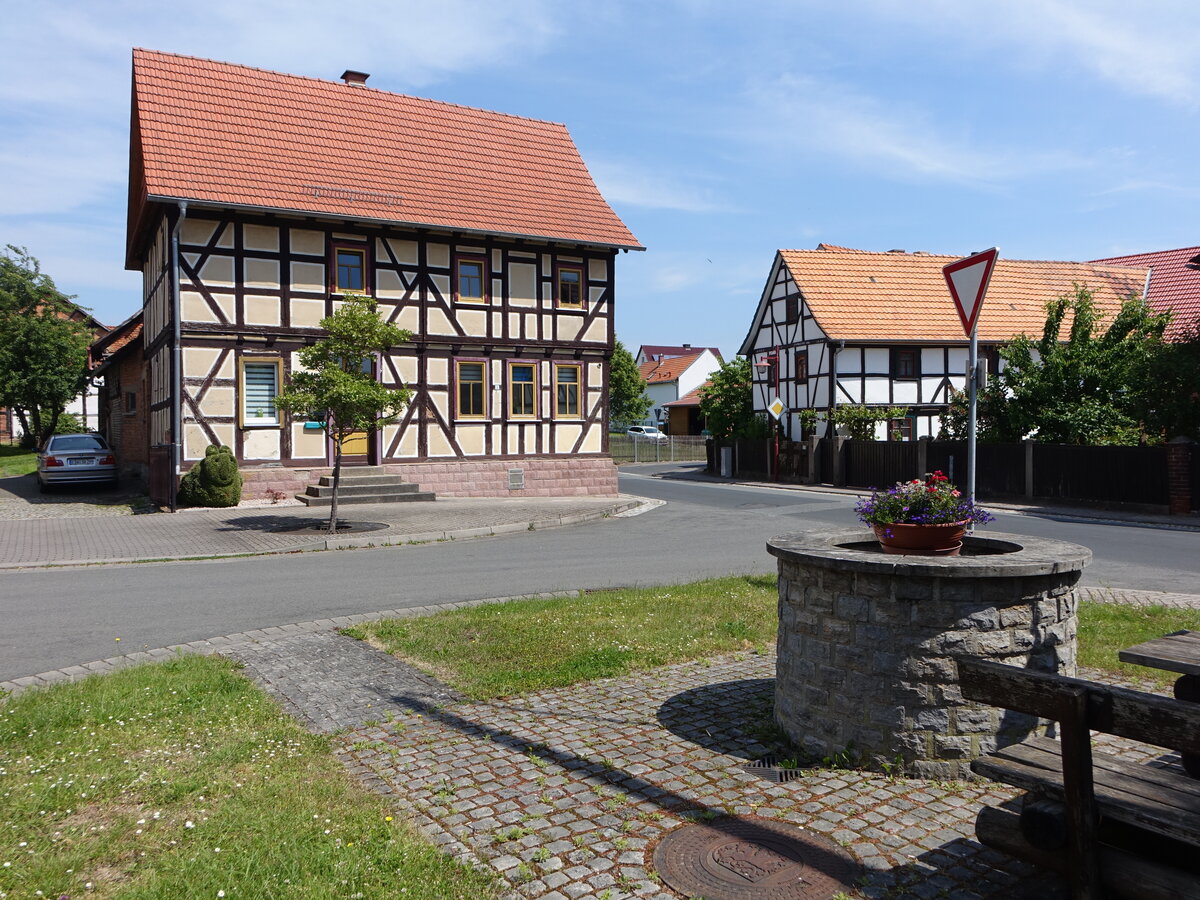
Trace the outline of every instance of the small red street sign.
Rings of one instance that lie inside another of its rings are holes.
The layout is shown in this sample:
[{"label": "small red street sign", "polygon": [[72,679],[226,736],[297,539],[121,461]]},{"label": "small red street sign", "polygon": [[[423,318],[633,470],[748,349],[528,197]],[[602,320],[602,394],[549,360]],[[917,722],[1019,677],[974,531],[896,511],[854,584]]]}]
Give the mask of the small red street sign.
[{"label": "small red street sign", "polygon": [[998,255],[998,248],[994,247],[949,264],[943,267],[943,273],[968,338],[972,335]]}]

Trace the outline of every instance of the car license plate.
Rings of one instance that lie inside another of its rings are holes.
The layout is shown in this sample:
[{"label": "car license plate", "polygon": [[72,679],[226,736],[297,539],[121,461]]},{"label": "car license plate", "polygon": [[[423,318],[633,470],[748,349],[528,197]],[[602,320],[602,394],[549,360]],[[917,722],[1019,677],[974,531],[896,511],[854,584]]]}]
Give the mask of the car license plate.
[{"label": "car license plate", "polygon": [[94,464],[94,459],[90,458],[68,458],[67,462],[69,466],[89,466]]}]

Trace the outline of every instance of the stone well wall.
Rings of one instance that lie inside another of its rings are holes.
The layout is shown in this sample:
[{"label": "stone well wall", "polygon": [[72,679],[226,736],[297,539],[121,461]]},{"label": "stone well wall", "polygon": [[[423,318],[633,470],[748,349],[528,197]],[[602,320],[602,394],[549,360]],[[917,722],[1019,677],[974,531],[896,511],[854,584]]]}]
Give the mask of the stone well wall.
[{"label": "stone well wall", "polygon": [[768,550],[779,559],[779,627],[775,716],[795,744],[819,757],[853,749],[861,761],[877,765],[903,760],[905,772],[922,777],[961,778],[969,775],[969,761],[1002,745],[1021,740],[1039,726],[1032,718],[962,700],[955,659],[970,655],[1021,667],[1073,675],[1076,667],[1076,584],[1092,553],[1079,545],[1000,534],[967,538],[961,558],[882,555],[870,531],[854,531],[784,535],[768,541]]}]

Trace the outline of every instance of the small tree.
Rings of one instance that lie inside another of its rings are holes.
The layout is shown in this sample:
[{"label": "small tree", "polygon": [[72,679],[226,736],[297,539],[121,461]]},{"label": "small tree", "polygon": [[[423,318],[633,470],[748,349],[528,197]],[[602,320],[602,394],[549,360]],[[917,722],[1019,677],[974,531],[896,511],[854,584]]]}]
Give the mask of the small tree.
[{"label": "small tree", "polygon": [[652,401],[646,393],[647,382],[641,375],[635,360],[631,353],[625,348],[621,341],[617,340],[614,345],[614,350],[610,361],[609,376],[609,419],[612,426],[623,427],[643,421],[652,405]]},{"label": "small tree", "polygon": [[[1018,441],[1035,432],[1040,440],[1072,444],[1136,444],[1143,432],[1144,419],[1158,388],[1150,382],[1151,366],[1162,350],[1162,335],[1170,317],[1156,314],[1136,295],[1125,301],[1109,326],[1104,330],[1091,293],[1086,285],[1076,284],[1074,291],[1049,302],[1042,336],[1038,342],[1022,334],[1000,351],[1006,366],[980,395],[980,423],[986,423],[986,437],[991,440]],[[1069,336],[1063,341],[1062,328],[1068,313],[1072,318]]]},{"label": "small tree", "polygon": [[371,372],[374,356],[409,340],[411,333],[382,320],[369,297],[348,294],[340,308],[332,315],[320,321],[328,336],[298,352],[303,370],[292,373],[289,385],[275,399],[278,409],[301,419],[321,421],[323,430],[334,443],[333,488],[328,532],[336,534],[339,485],[343,443],[350,435],[393,422],[410,398],[412,392],[403,385],[397,389],[387,388],[376,380]]},{"label": "small tree", "polygon": [[54,433],[65,406],[81,392],[86,385],[88,353],[93,336],[87,325],[70,318],[77,313],[68,296],[59,292],[51,278],[41,272],[38,261],[22,248],[10,245],[0,256],[0,407],[12,408],[25,431],[38,446]]},{"label": "small tree", "polygon": [[844,427],[849,433],[851,438],[857,440],[875,440],[878,424],[903,417],[908,410],[904,407],[883,407],[858,404],[846,404],[835,407],[825,418],[836,426]]},{"label": "small tree", "polygon": [[774,424],[766,420],[765,415],[755,413],[753,406],[751,364],[748,358],[739,356],[723,363],[719,369],[709,375],[711,383],[700,389],[700,409],[714,438],[725,439],[770,437],[773,433]]}]

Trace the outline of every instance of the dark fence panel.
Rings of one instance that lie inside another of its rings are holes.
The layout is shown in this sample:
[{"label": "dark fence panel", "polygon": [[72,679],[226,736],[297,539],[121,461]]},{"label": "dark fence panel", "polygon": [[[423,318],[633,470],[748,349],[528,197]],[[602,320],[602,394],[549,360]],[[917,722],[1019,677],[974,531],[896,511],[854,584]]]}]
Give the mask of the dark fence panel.
[{"label": "dark fence panel", "polygon": [[162,447],[154,446],[149,449],[148,476],[148,491],[151,501],[157,504],[164,505],[170,504],[174,474],[172,447],[168,445]]},{"label": "dark fence panel", "polygon": [[1190,491],[1192,511],[1200,511],[1200,444],[1192,444],[1190,452]]},{"label": "dark fence panel", "polygon": [[1168,503],[1166,447],[1081,446],[1035,443],[1033,448],[1034,472],[1034,493],[1037,497],[1164,505]]},{"label": "dark fence panel", "polygon": [[808,462],[809,446],[807,442],[780,441],[779,469],[780,469],[779,477],[781,481],[790,482],[800,482],[806,479],[808,471]]},{"label": "dark fence panel", "polygon": [[770,478],[774,443],[769,439],[746,439],[733,442],[735,446],[734,461],[736,475],[741,476],[755,475],[765,478]]},{"label": "dark fence panel", "polygon": [[[839,451],[836,438],[821,438],[818,445],[818,458],[817,481],[821,483],[833,483],[834,473],[836,469],[836,457]],[[844,445],[842,450],[844,454]]]},{"label": "dark fence panel", "polygon": [[849,440],[845,445],[846,485],[857,487],[888,487],[899,481],[906,481],[924,474],[918,471],[918,445],[914,442]]}]

